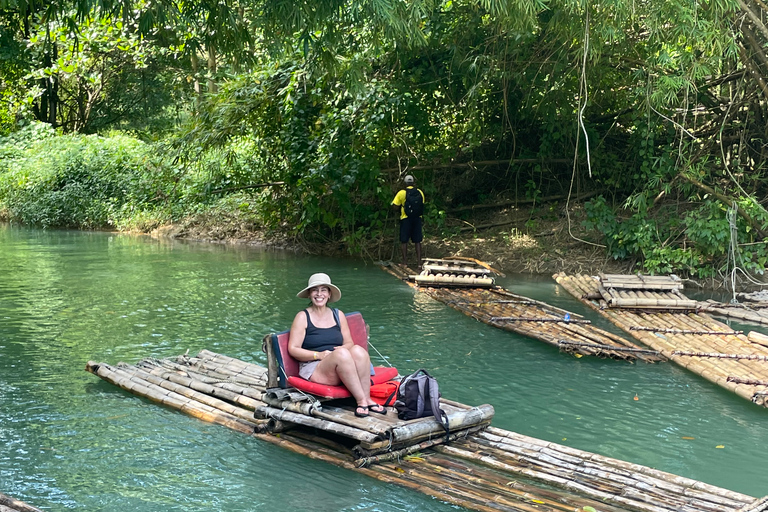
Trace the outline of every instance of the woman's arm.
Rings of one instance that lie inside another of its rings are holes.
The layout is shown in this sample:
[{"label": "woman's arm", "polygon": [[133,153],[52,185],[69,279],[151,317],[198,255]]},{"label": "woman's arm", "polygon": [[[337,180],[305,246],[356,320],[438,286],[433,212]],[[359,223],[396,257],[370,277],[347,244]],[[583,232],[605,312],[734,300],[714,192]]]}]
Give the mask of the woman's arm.
[{"label": "woman's arm", "polygon": [[295,316],[290,329],[288,345],[288,352],[293,358],[299,361],[311,361],[319,358],[319,353],[302,348],[306,332],[307,324],[306,316],[302,310]]}]

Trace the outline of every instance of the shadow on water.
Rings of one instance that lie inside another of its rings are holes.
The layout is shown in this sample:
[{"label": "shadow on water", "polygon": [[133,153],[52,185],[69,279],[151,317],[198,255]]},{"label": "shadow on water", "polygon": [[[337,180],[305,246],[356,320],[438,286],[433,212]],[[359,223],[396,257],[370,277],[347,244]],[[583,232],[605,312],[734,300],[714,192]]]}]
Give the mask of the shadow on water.
[{"label": "shadow on water", "polygon": [[[0,370],[0,490],[46,510],[83,509],[101,511],[193,511],[308,510],[447,511],[455,508],[420,494],[303,457],[218,426],[207,424],[131,395],[82,371],[87,360],[135,362],[146,357],[170,357],[204,348],[264,365],[261,341],[264,334],[286,329],[306,301],[295,297],[312,272],[327,272],[344,293],[338,305],[344,311],[362,311],[371,329],[371,344],[405,374],[424,367],[439,379],[444,396],[471,404],[490,403],[496,408],[495,426],[665,470],[756,496],[764,494],[768,468],[768,413],[671,364],[640,364],[572,357],[534,340],[490,327],[421,295],[376,267],[352,260],[307,257],[247,247],[181,243],[105,233],[50,232],[0,227]],[[596,322],[603,320],[570,297],[550,279],[511,276],[500,283],[511,290],[584,315]]]}]

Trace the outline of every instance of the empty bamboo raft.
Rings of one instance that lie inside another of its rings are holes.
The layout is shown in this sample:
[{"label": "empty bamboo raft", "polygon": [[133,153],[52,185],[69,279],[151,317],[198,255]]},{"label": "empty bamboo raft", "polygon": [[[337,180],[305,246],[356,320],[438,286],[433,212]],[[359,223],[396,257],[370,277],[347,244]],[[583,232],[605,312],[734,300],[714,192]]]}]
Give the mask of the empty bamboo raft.
[{"label": "empty bamboo raft", "polygon": [[[413,489],[455,505],[484,512],[582,512],[592,510],[603,512],[756,512],[766,510],[756,498],[672,474],[490,427],[452,439],[450,444],[433,446],[429,439],[409,451],[359,459],[334,436],[321,436],[313,429],[293,427],[276,419],[254,419],[254,411],[268,405],[260,400],[267,380],[266,368],[204,350],[195,357],[182,356],[164,360],[146,359],[135,365],[88,362],[86,370],[128,391],[209,422],[220,424],[304,455],[364,474],[382,481]],[[269,421],[278,434],[265,432]]]},{"label": "empty bamboo raft", "polygon": [[37,508],[15,499],[0,492],[0,512],[43,512]]},{"label": "empty bamboo raft", "polygon": [[615,324],[647,346],[657,351],[677,364],[738,395],[764,407],[768,407],[768,347],[752,341],[740,331],[736,331],[703,313],[677,306],[670,308],[663,305],[663,300],[684,300],[677,297],[671,297],[667,291],[656,291],[648,289],[631,290],[625,287],[621,294],[646,299],[647,303],[658,302],[657,306],[611,307],[602,291],[605,287],[600,278],[583,275],[569,276],[561,273],[554,276],[555,280],[573,295],[601,313]]},{"label": "empty bamboo raft", "polygon": [[652,362],[664,360],[663,356],[647,350],[617,335],[591,325],[590,321],[575,313],[523,296],[512,293],[498,286],[490,288],[482,287],[436,285],[424,282],[417,282],[412,279],[413,270],[396,265],[382,263],[382,268],[430,297],[482,322],[495,327],[540,340],[565,352],[632,361],[637,360]]},{"label": "empty bamboo raft", "polygon": [[711,300],[697,302],[697,306],[701,311],[705,311],[714,316],[735,319],[758,324],[768,325],[768,302],[764,300],[754,301],[748,299],[737,303],[722,303],[717,301]]}]

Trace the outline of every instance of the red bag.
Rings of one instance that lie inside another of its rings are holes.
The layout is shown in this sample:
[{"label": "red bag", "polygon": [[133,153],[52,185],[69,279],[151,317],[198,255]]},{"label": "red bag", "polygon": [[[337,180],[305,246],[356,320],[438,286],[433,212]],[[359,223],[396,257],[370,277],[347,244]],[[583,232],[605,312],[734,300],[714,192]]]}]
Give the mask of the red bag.
[{"label": "red bag", "polygon": [[390,380],[379,384],[372,385],[370,389],[371,398],[377,403],[384,406],[394,406],[397,398],[397,393],[400,385],[400,381],[394,380]]}]

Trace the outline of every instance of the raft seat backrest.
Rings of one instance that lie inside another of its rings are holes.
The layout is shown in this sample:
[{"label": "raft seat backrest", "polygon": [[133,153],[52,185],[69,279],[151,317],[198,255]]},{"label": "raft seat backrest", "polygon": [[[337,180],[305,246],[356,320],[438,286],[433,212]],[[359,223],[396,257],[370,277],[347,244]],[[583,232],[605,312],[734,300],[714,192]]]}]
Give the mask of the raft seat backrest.
[{"label": "raft seat backrest", "polygon": [[[321,397],[330,398],[343,398],[352,396],[343,385],[333,386],[318,384],[299,377],[299,362],[291,356],[288,350],[289,331],[284,331],[272,335],[273,350],[278,364],[278,381],[281,388],[293,387]],[[355,312],[345,315],[353,342],[367,350],[368,346],[368,330],[361,313]],[[375,385],[397,377],[397,369],[392,367],[374,367],[374,375],[370,378]]]}]

